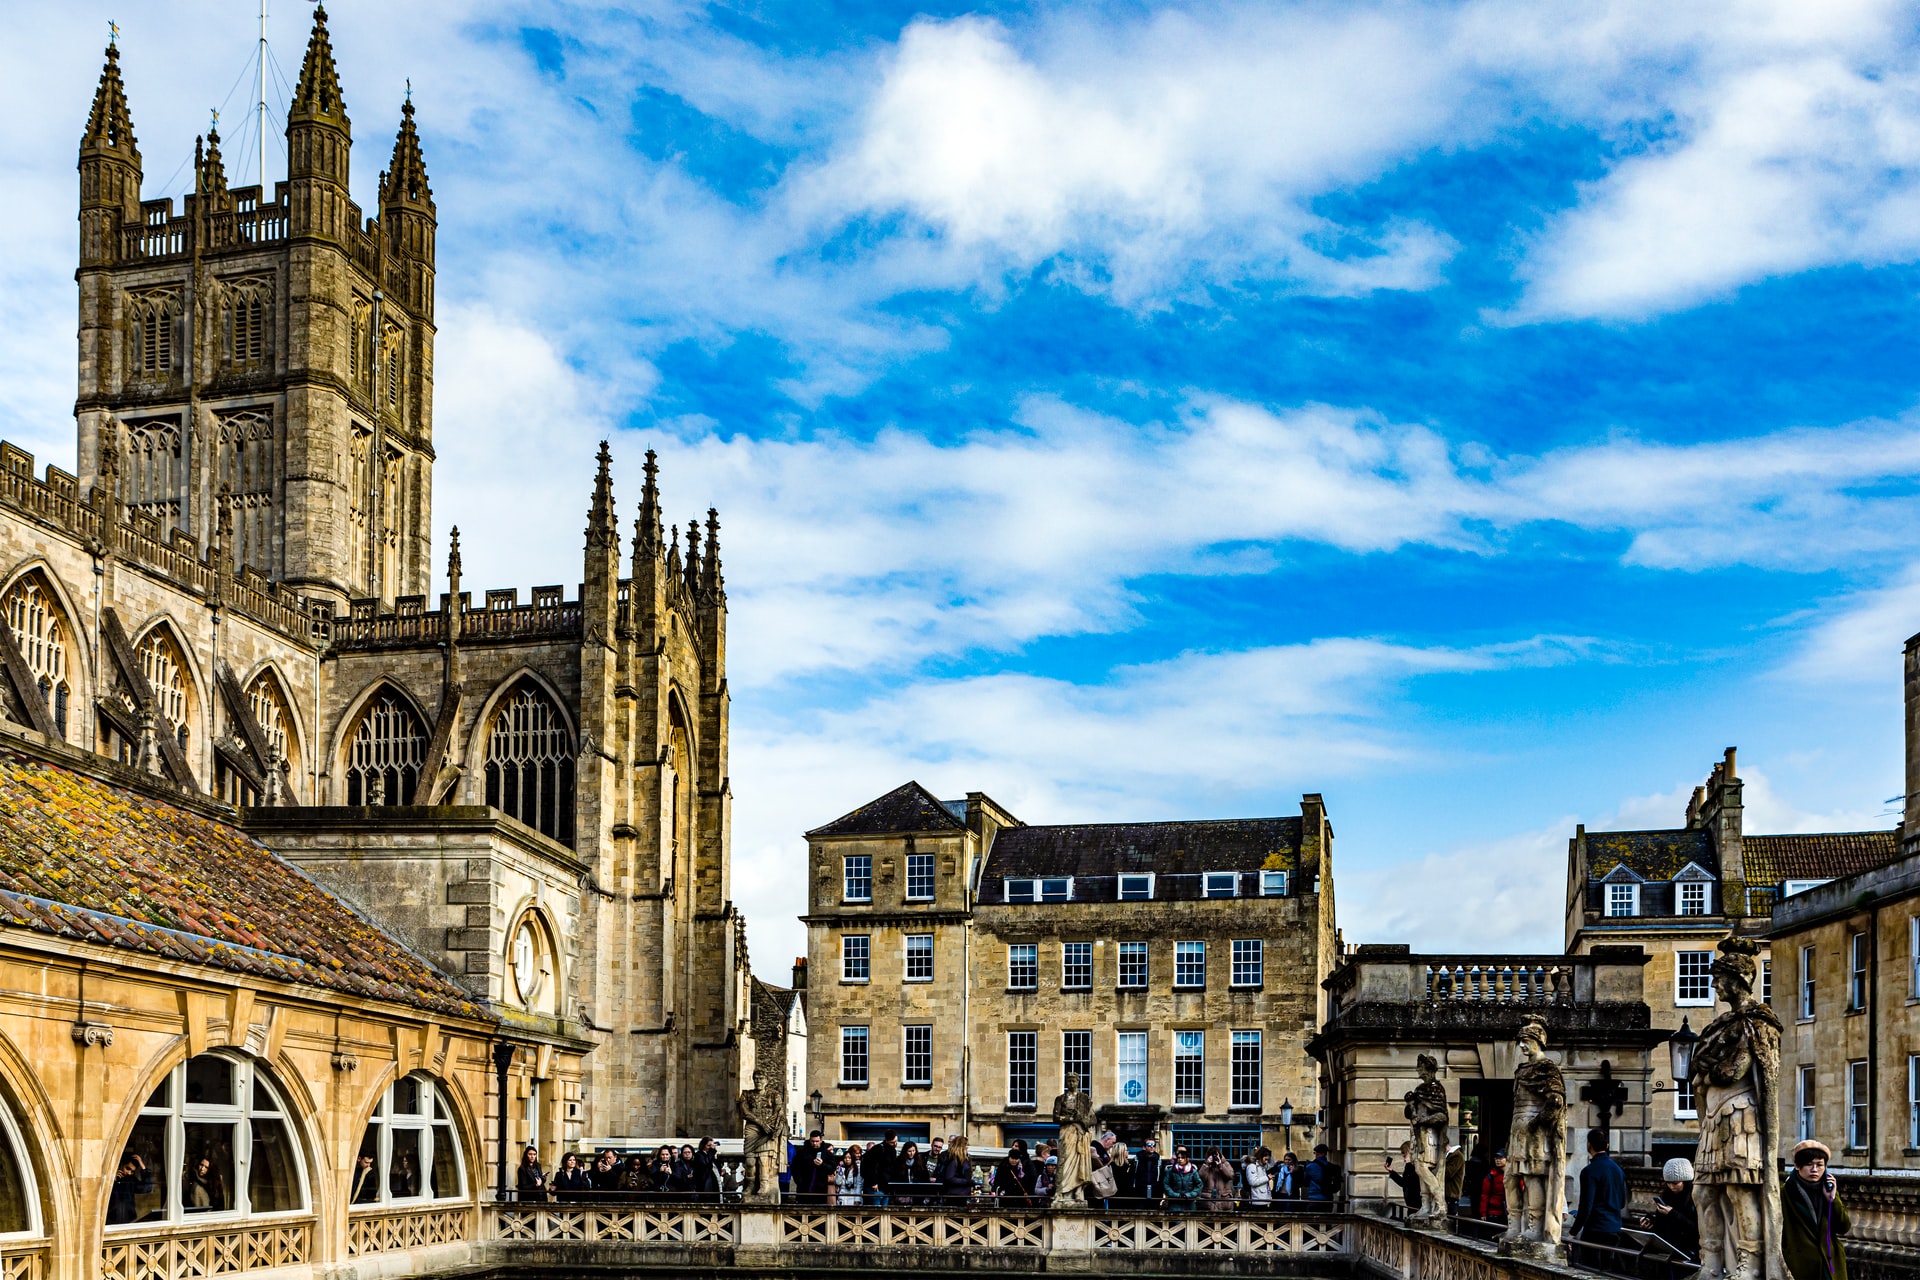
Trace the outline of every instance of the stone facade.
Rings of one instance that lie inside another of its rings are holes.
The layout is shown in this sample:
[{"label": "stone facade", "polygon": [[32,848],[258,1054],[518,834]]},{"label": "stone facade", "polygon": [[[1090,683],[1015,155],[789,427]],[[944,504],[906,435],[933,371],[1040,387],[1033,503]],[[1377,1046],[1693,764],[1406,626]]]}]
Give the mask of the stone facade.
[{"label": "stone facade", "polygon": [[[0,444],[0,719],[229,805],[270,843],[442,964],[527,1034],[594,1048],[577,1108],[588,1135],[730,1133],[754,1054],[744,924],[731,901],[726,603],[716,511],[676,529],[666,523],[651,453],[627,557],[605,447],[594,482],[581,566],[554,574],[582,589],[464,591],[457,535],[446,556],[446,591],[430,600],[434,250],[437,216],[410,104],[405,105],[373,219],[346,198],[352,136],[324,13],[317,13],[288,121],[289,178],[271,193],[227,186],[216,137],[205,138],[185,208],[140,199],[141,162],[118,49],[109,49],[81,147],[78,465],[72,473]],[[533,982],[514,981],[516,955]]]},{"label": "stone facade", "polygon": [[[824,1096],[830,1140],[861,1136],[888,1125],[938,1135],[960,1132],[989,1145],[1043,1134],[1068,1069],[1082,1073],[1099,1122],[1137,1143],[1148,1137],[1279,1148],[1289,1134],[1279,1118],[1283,1102],[1300,1108],[1302,1134],[1316,1106],[1318,1072],[1303,1050],[1322,1014],[1320,986],[1334,955],[1330,828],[1318,796],[1305,797],[1299,819],[1027,827],[979,792],[946,804],[912,784],[810,834],[809,1073]],[[864,1080],[856,1062],[862,1039],[867,1047]]]}]

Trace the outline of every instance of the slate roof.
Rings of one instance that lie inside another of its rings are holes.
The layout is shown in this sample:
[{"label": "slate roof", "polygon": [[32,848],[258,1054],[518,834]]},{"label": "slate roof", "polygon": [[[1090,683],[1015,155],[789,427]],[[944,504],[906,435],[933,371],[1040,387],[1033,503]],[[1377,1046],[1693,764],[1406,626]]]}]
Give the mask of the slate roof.
[{"label": "slate roof", "polygon": [[965,829],[965,822],[917,781],[912,781],[806,834],[810,838],[821,837],[929,832]]},{"label": "slate roof", "polygon": [[[1109,879],[1123,873],[1151,872],[1156,874],[1155,899],[1200,898],[1197,874],[1207,871],[1296,870],[1302,838],[1302,821],[1298,816],[1226,820],[1012,827],[1001,830],[995,838],[982,879],[980,902],[1000,903],[1004,877],[1070,876],[1081,882]],[[1110,887],[1087,896],[1098,898],[1112,897]],[[1242,894],[1258,891],[1251,885],[1242,885]]]},{"label": "slate roof", "polygon": [[1743,857],[1749,886],[1757,887],[1777,886],[1788,880],[1842,878],[1883,867],[1899,858],[1899,830],[1886,831],[1750,836],[1743,838]]},{"label": "slate roof", "polygon": [[16,928],[471,1018],[494,1019],[463,987],[235,827],[185,807],[0,745],[0,929]]},{"label": "slate roof", "polygon": [[1703,829],[1664,830],[1620,832],[1585,832],[1589,880],[1599,880],[1623,864],[1646,880],[1670,881],[1691,861],[1717,877],[1719,873],[1717,856],[1708,833]]}]

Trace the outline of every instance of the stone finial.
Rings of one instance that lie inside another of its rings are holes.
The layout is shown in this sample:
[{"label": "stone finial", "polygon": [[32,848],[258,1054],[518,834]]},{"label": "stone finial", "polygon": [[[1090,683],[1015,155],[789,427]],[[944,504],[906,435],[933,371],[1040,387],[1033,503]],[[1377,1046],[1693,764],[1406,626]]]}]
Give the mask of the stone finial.
[{"label": "stone finial", "polygon": [[383,209],[399,206],[410,207],[432,214],[435,209],[414,118],[414,108],[409,95],[401,110],[402,116],[388,170],[381,175],[380,196]]},{"label": "stone finial", "polygon": [[313,25],[294,96],[288,112],[289,124],[324,122],[347,128],[349,124],[341,95],[337,68],[330,42],[324,5],[315,7]]},{"label": "stone finial", "polygon": [[219,148],[220,138],[217,133],[217,121],[205,137],[205,146],[203,151],[200,139],[196,139],[196,194],[203,197],[210,197],[216,203],[226,196],[228,189],[227,177]]},{"label": "stone finial", "polygon": [[707,513],[706,531],[707,535],[705,558],[703,569],[702,584],[703,594],[711,598],[717,598],[723,594],[724,585],[719,550],[719,532],[720,524],[716,508],[710,507]]},{"label": "stone finial", "polygon": [[82,143],[82,154],[107,154],[139,166],[140,156],[130,116],[130,111],[120,73],[117,45],[110,44],[105,51],[105,62],[99,80]]},{"label": "stone finial", "polygon": [[460,534],[457,524],[450,531],[447,571],[449,598],[449,608],[457,608],[462,574],[462,563],[460,549]]},{"label": "stone finial", "polygon": [[608,441],[601,440],[597,457],[597,474],[586,536],[588,547],[600,549],[617,547],[617,520],[611,480],[611,461]]},{"label": "stone finial", "polygon": [[645,456],[643,493],[639,513],[636,519],[633,545],[636,572],[643,556],[659,554],[665,541],[659,500],[657,455],[654,450],[648,449]]},{"label": "stone finial", "polygon": [[701,553],[700,546],[700,525],[697,518],[689,521],[687,536],[685,564],[685,582],[689,591],[697,593],[699,582]]}]

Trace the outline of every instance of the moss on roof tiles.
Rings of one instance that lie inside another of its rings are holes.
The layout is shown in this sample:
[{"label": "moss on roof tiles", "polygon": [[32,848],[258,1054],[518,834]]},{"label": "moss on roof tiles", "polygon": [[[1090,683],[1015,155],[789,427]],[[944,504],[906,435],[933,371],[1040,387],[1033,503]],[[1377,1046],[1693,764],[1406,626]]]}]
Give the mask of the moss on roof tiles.
[{"label": "moss on roof tiles", "polygon": [[1743,838],[1743,858],[1749,886],[1759,887],[1776,886],[1788,880],[1811,879],[1835,879],[1874,870],[1893,862],[1899,855],[1898,830],[1881,831],[1753,836]]},{"label": "moss on roof tiles", "polygon": [[1598,880],[1623,865],[1646,880],[1669,881],[1690,863],[1696,863],[1709,872],[1719,875],[1717,858],[1707,831],[1693,829],[1619,832],[1586,832],[1589,879]]},{"label": "moss on roof tiles", "polygon": [[288,981],[470,1018],[493,1019],[466,989],[230,824],[148,795],[0,746],[0,925]]}]

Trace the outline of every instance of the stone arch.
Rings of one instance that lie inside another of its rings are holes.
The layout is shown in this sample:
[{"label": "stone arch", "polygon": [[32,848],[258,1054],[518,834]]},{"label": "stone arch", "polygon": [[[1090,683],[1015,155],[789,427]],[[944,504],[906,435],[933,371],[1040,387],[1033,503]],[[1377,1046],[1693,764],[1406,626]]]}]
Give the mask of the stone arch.
[{"label": "stone arch", "polygon": [[0,1032],[0,1105],[7,1108],[20,1138],[16,1154],[29,1165],[35,1186],[41,1236],[59,1240],[63,1226],[82,1221],[76,1190],[76,1181],[53,1099],[48,1094],[38,1073],[11,1038]]},{"label": "stone arch", "polygon": [[[4,609],[16,642],[29,664],[41,678],[43,696],[57,725],[64,721],[61,731],[66,742],[79,741],[83,735],[93,685],[90,644],[83,643],[78,612],[63,582],[44,558],[35,556],[16,564],[0,589],[0,609]],[[33,626],[32,596],[37,596],[62,632],[59,662],[51,662],[44,651],[36,651],[34,637],[21,633]],[[63,716],[61,704],[59,672],[65,672],[67,689]]]},{"label": "stone arch", "polygon": [[578,793],[575,761],[580,741],[576,722],[561,694],[546,677],[524,666],[496,685],[476,719],[466,757],[472,798],[504,812],[562,844],[573,846]]},{"label": "stone arch", "polygon": [[[188,732],[180,745],[188,761],[194,760],[211,741],[211,684],[204,677],[195,653],[177,622],[168,614],[162,613],[146,621],[131,639],[131,646],[155,697],[156,711],[172,725],[175,731],[184,726]],[[180,698],[184,721],[175,721],[169,705],[169,692],[160,685],[165,671],[149,664],[149,657],[178,663],[181,682]],[[170,651],[170,659],[162,658],[155,652],[162,649]],[[166,732],[168,726],[156,724],[157,731]]]},{"label": "stone arch", "polygon": [[[413,695],[392,679],[383,676],[375,679],[350,702],[347,714],[342,716],[332,754],[334,803],[349,805],[410,805],[421,773],[426,769],[432,722]],[[369,731],[367,742],[360,742],[362,731],[374,717],[382,717]],[[381,779],[377,795],[371,784],[376,771]],[[404,734],[399,720],[409,721]]]},{"label": "stone arch", "polygon": [[[530,895],[515,906],[509,917],[513,921],[507,932],[503,997],[535,1013],[559,1016],[564,1012],[568,976],[561,946],[561,934],[544,907]],[[537,948],[536,962],[544,962],[540,980],[528,994],[517,968],[523,931],[530,931],[535,936]]]},{"label": "stone arch", "polygon": [[692,889],[692,860],[696,834],[699,763],[697,727],[677,683],[668,690],[662,780],[666,789],[664,814],[667,836],[665,855],[675,884],[684,892]]},{"label": "stone arch", "polygon": [[[454,1150],[463,1185],[457,1190],[397,1195],[400,1204],[439,1205],[468,1201],[483,1191],[485,1182],[484,1150],[475,1116],[453,1080],[425,1063],[411,1071],[402,1070],[399,1061],[386,1062],[360,1106],[356,1106],[351,1123],[355,1145],[344,1149],[355,1153],[342,1171],[347,1180],[340,1198],[346,1214],[356,1209],[377,1210],[397,1197],[391,1180],[394,1155],[400,1152],[397,1140],[392,1149],[382,1149],[381,1138],[394,1136],[394,1130],[431,1130],[436,1150],[430,1155],[416,1143],[409,1145],[420,1160],[420,1186],[427,1186],[444,1125]],[[398,1099],[399,1085],[413,1079],[429,1085],[434,1098],[432,1107],[403,1112],[388,1103]],[[374,1168],[379,1171],[370,1197],[357,1195],[357,1160],[372,1155]],[[386,1133],[375,1133],[379,1125]]]}]

